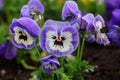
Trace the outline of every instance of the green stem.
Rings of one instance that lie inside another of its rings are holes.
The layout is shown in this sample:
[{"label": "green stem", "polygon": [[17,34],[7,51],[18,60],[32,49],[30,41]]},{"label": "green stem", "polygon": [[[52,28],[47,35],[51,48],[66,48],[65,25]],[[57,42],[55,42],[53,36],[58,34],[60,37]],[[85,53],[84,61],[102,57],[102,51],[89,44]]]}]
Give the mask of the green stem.
[{"label": "green stem", "polygon": [[79,59],[80,53],[80,44],[81,46],[80,42],[81,44],[80,40],[81,42],[80,38],[81,40],[80,35],[79,33],[79,42],[77,52],[77,59]]},{"label": "green stem", "polygon": [[80,43],[79,43],[77,51],[77,59],[79,59],[80,53]]},{"label": "green stem", "polygon": [[35,49],[39,57],[41,58],[40,52],[39,51],[36,45],[35,44]]},{"label": "green stem", "polygon": [[83,37],[81,47],[80,56],[79,54],[80,59],[80,63],[82,60],[82,56],[84,47],[85,41],[85,37]]},{"label": "green stem", "polygon": [[25,59],[21,60],[21,63],[24,68],[30,70],[37,70],[37,68],[33,66],[27,64],[25,60],[23,60]]},{"label": "green stem", "polygon": [[52,74],[52,80],[54,80],[54,71]]},{"label": "green stem", "polygon": [[59,79],[58,70],[57,68],[56,71],[57,80]]}]

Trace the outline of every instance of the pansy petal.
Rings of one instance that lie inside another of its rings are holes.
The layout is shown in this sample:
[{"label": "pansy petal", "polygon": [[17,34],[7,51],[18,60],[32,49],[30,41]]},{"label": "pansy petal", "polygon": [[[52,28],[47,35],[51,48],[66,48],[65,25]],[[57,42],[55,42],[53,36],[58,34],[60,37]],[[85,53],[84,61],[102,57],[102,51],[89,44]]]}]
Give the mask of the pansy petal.
[{"label": "pansy petal", "polygon": [[103,18],[101,17],[103,16],[97,15],[93,21],[93,26],[94,24],[95,29],[97,32],[101,30],[99,29],[103,29],[101,28],[105,27],[105,23]]},{"label": "pansy petal", "polygon": [[29,8],[32,9],[38,10],[42,15],[44,12],[44,8],[42,4],[40,4],[42,3],[38,1],[40,0],[30,0],[28,4]]},{"label": "pansy petal", "polygon": [[39,35],[40,31],[39,25],[33,20],[29,18],[23,17],[18,19],[18,23],[20,23],[25,30],[28,31],[28,32],[31,36],[35,37]]},{"label": "pansy petal", "polygon": [[16,57],[18,50],[8,39],[7,46],[9,47],[6,47],[5,55],[4,55],[6,59],[12,59]]},{"label": "pansy petal", "polygon": [[33,20],[33,16],[30,14],[30,10],[28,6],[26,5],[25,5],[21,8],[20,15],[21,17],[25,17],[32,18]]},{"label": "pansy petal", "polygon": [[111,18],[113,10],[118,9],[120,8],[119,5],[120,7],[120,0],[105,0],[105,7],[106,15],[108,18],[109,20]]},{"label": "pansy petal", "polygon": [[100,33],[102,34],[97,34],[97,37],[96,42],[100,44],[104,44],[104,46],[108,45],[110,42],[106,34],[104,33]]},{"label": "pansy petal", "polygon": [[0,56],[4,55],[7,43],[7,41],[6,39],[3,43],[3,44],[0,45]]},{"label": "pansy petal", "polygon": [[45,27],[41,30],[40,37],[40,47],[46,52],[47,52],[46,45],[46,37],[47,39],[46,34],[48,31],[55,31],[55,29],[51,27],[47,27],[43,26]]},{"label": "pansy petal", "polygon": [[82,28],[86,28],[86,31],[90,31],[94,29],[93,23],[94,17],[94,15],[90,13],[86,14],[86,15],[82,17]]},{"label": "pansy petal", "polygon": [[96,39],[94,34],[89,34],[87,40],[89,42],[94,42]]},{"label": "pansy petal", "polygon": [[120,15],[120,9],[117,9],[113,11],[111,20],[109,22],[109,29],[113,28],[115,26],[113,25],[117,25],[120,26],[120,18],[119,13]]}]

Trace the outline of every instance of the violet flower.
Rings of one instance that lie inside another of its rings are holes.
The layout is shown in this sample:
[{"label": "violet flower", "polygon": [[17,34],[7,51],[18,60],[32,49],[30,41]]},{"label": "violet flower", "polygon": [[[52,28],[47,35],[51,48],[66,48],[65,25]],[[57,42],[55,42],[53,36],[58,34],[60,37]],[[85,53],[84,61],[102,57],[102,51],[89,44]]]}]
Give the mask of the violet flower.
[{"label": "violet flower", "polygon": [[10,29],[12,36],[13,41],[16,47],[21,48],[29,49],[33,48],[34,44],[35,44],[34,37],[37,37],[39,35],[40,31],[40,29],[37,23],[33,20],[29,18],[22,17],[22,18],[17,19],[13,19],[13,20],[10,26]]},{"label": "violet flower", "polygon": [[43,29],[41,30],[40,43],[41,48],[46,52],[49,52],[58,57],[65,56],[66,56],[71,53],[77,48],[79,41],[79,37],[77,29],[68,22],[62,22],[58,21],[48,20],[44,25]]},{"label": "violet flower", "polygon": [[[82,24],[81,28],[86,28],[86,31],[91,34],[88,35],[88,40],[87,38],[88,42],[91,42],[96,41],[97,43],[106,45],[110,43],[108,38],[105,33],[102,33],[101,30],[104,26],[105,28],[105,23],[103,18],[99,15],[95,17],[94,16],[93,14],[90,13],[86,14],[86,15],[82,17]],[[94,31],[96,32],[96,36],[95,38],[95,34],[92,34],[89,32]]]},{"label": "violet flower", "polygon": [[62,12],[62,19],[68,21],[72,24],[76,23],[76,22],[80,24],[81,24],[81,18],[82,16],[80,10],[79,11],[78,6],[76,2],[71,0],[67,0],[69,1],[66,1],[63,7]]},{"label": "violet flower", "polygon": [[1,45],[0,46],[0,56],[4,57],[5,59],[9,59],[10,60],[16,57],[16,55],[18,51],[18,49],[9,41],[11,40],[5,40],[3,44]]},{"label": "violet flower", "polygon": [[120,9],[120,0],[105,0],[105,5],[106,13],[108,18],[111,18],[112,14],[112,12],[116,9]]},{"label": "violet flower", "polygon": [[53,56],[51,55],[49,55],[41,59],[43,61],[42,64],[42,68],[44,72],[49,73],[53,72],[60,64],[58,60]]},{"label": "violet flower", "polygon": [[113,11],[111,20],[109,22],[109,29],[108,36],[112,41],[114,43],[118,45],[119,47],[120,45],[120,18],[119,13],[120,15],[120,9],[117,9]]},{"label": "violet flower", "polygon": [[44,9],[43,5],[38,1],[40,0],[29,0],[28,4],[23,6],[21,9],[20,15],[22,16],[20,17],[26,17],[34,19],[36,22],[39,22],[40,19],[41,21],[42,17],[41,15],[44,13]]},{"label": "violet flower", "polygon": [[104,46],[108,45],[110,42],[106,34],[105,33],[101,33],[101,30],[104,26],[105,28],[105,23],[103,18],[99,15],[98,16],[97,15],[93,21],[93,24],[95,29],[97,33],[96,38],[96,42],[100,44],[104,44]]}]

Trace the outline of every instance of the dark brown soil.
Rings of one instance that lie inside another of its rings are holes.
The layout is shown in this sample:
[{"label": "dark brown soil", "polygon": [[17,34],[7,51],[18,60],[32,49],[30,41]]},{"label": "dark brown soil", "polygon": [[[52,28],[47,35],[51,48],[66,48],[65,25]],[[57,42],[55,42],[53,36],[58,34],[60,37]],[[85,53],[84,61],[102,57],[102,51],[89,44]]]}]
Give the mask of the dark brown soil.
[{"label": "dark brown soil", "polygon": [[91,46],[91,43],[90,45],[86,45],[86,47],[84,51],[84,58],[90,62],[90,64],[91,64],[95,67],[95,71],[93,72],[88,72],[87,74],[87,72],[84,74],[85,78],[85,80],[120,80],[120,48],[118,47],[107,47],[96,45],[96,44]]},{"label": "dark brown soil", "polygon": [[[87,72],[82,75],[85,77],[85,80],[120,80],[120,48],[116,47],[108,47],[100,46],[96,44],[87,44],[84,50],[83,58],[86,60],[88,60],[90,63],[91,64],[95,67],[95,71],[93,72]],[[0,59],[0,80],[27,80],[31,77],[30,74],[32,71],[27,70],[23,69],[20,65],[15,62],[15,60],[10,61],[2,59],[1,57]]]},{"label": "dark brown soil", "polygon": [[23,69],[22,66],[16,63],[15,60],[10,60],[12,61],[8,60],[7,60],[0,58],[0,80],[27,80],[31,77],[30,76],[31,71]]}]

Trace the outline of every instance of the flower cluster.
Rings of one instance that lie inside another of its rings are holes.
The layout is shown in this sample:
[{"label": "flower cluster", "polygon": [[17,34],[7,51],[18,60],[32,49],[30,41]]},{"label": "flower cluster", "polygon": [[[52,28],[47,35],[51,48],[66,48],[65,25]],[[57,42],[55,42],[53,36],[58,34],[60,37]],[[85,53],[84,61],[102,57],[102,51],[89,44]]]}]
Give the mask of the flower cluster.
[{"label": "flower cluster", "polygon": [[42,50],[48,55],[44,57],[39,57],[41,58],[40,61],[42,61],[42,68],[44,72],[49,73],[53,72],[59,65],[60,67],[60,62],[58,61],[58,57],[59,58],[70,55],[72,53],[77,49],[80,42],[81,37],[82,38],[87,35],[87,41],[92,42],[96,41],[97,43],[105,45],[105,46],[109,44],[110,42],[106,34],[106,33],[101,31],[105,26],[105,22],[101,15],[97,15],[95,18],[94,15],[91,13],[85,14],[83,15],[81,11],[80,11],[76,2],[71,0],[66,1],[63,7],[62,12],[62,16],[61,16],[64,21],[60,21],[50,20],[50,19],[46,21],[41,30],[38,23],[40,22],[42,18],[42,14],[44,13],[44,8],[42,4],[37,0],[30,0],[27,5],[25,5],[21,8],[20,17],[19,19],[13,19],[13,20],[10,26],[10,31],[12,35],[12,39],[15,46],[19,48],[23,48],[29,50],[33,48],[36,44],[35,38],[38,37],[39,39],[39,45]]},{"label": "flower cluster", "polygon": [[[77,48],[79,41],[79,37],[77,29],[76,30],[77,25],[72,25],[68,22],[49,20],[46,21],[42,29],[40,30],[39,26],[35,18],[39,17],[44,11],[44,9],[41,3],[37,0],[30,0],[27,5],[23,6],[20,13],[21,17],[18,19],[13,19],[13,20],[10,26],[10,31],[12,35],[12,39],[14,43],[15,46],[19,48],[23,48],[29,50],[33,48],[35,44],[35,37],[39,37],[39,40],[40,48],[43,49],[44,52],[47,52],[51,54],[46,57],[41,59],[43,63],[42,66],[44,71],[49,73],[56,69],[58,65],[60,65],[59,61],[55,58],[69,55],[70,54],[77,49]],[[41,19],[40,17],[39,19]]]},{"label": "flower cluster", "polygon": [[[62,12],[62,19],[65,20],[69,21],[71,24],[76,24],[76,23],[80,26],[76,28],[79,30],[79,31],[83,29],[85,29],[88,34],[88,41],[91,42],[95,41],[100,44],[108,45],[110,42],[106,34],[101,32],[101,30],[104,26],[105,28],[105,23],[103,18],[99,15],[98,14],[95,18],[94,15],[91,13],[87,13],[89,14],[82,15],[82,13],[78,8],[77,4],[73,1],[66,1],[66,3],[64,5]],[[95,34],[91,34],[94,30]]]}]

